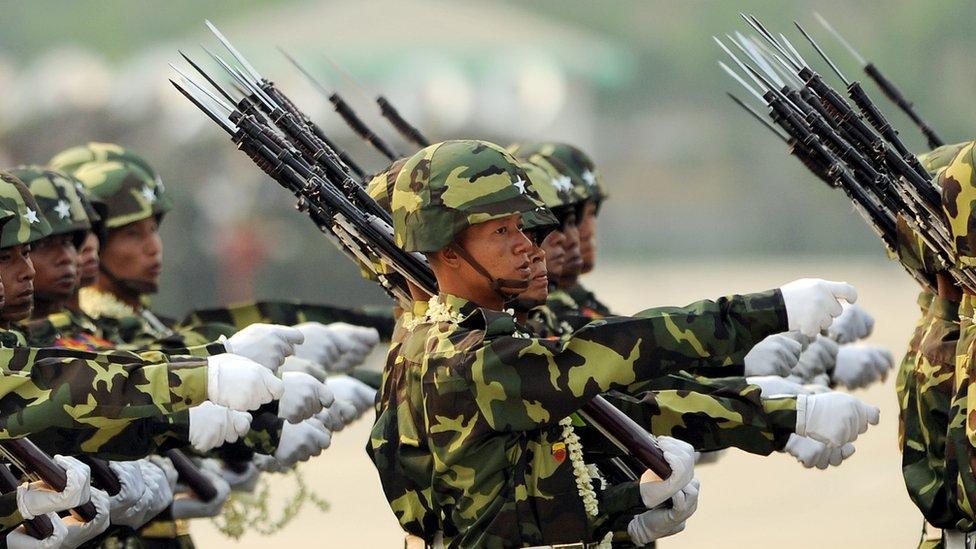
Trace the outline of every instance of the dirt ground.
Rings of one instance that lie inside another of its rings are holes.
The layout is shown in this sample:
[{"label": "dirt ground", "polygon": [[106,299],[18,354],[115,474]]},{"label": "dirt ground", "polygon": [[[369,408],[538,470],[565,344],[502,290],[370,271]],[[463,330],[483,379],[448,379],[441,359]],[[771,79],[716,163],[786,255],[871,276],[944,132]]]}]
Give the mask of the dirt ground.
[{"label": "dirt ground", "polygon": [[[922,520],[906,495],[900,472],[900,456],[896,447],[897,413],[893,376],[885,383],[857,393],[862,399],[882,407],[881,423],[856,441],[857,452],[840,467],[826,471],[806,470],[787,455],[760,457],[734,451],[728,453],[716,464],[699,467],[702,491],[699,509],[684,532],[659,544],[666,548],[731,547],[788,547],[792,549],[834,547],[915,547]],[[869,342],[889,348],[899,361],[918,313],[914,303],[917,287],[897,265],[883,260],[840,260],[827,258],[794,261],[758,260],[747,263],[694,261],[603,266],[585,282],[621,313],[634,312],[647,306],[684,304],[695,299],[771,288],[798,277],[811,276],[849,281],[859,287],[861,304],[876,317],[876,329]],[[332,449],[301,468],[308,485],[331,503],[331,510],[323,514],[309,505],[285,529],[271,536],[247,534],[237,542],[222,535],[207,521],[195,521],[191,528],[198,547],[266,547],[270,546],[361,547],[397,547],[403,542],[398,526],[381,493],[377,476],[363,450],[372,418],[366,418],[334,437]],[[294,485],[288,477],[270,477],[276,498],[286,497]],[[269,505],[272,515],[279,512],[283,504],[275,500]]]}]

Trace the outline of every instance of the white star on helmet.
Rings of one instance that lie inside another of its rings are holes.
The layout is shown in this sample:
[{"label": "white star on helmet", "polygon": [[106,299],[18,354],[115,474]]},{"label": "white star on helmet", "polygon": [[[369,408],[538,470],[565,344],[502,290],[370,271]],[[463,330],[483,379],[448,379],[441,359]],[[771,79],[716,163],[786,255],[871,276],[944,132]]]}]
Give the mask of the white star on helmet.
[{"label": "white star on helmet", "polygon": [[57,213],[60,219],[66,219],[70,217],[70,205],[64,199],[59,200],[57,205],[54,209]]},{"label": "white star on helmet", "polygon": [[512,183],[518,188],[520,194],[525,194],[526,192],[525,186],[527,182],[520,176],[519,176],[517,180]]},{"label": "white star on helmet", "polygon": [[26,212],[23,216],[29,224],[39,223],[40,220],[37,214],[37,212],[30,208],[27,208]]},{"label": "white star on helmet", "polygon": [[147,202],[152,203],[156,201],[156,193],[154,189],[147,185],[142,188],[141,193]]}]

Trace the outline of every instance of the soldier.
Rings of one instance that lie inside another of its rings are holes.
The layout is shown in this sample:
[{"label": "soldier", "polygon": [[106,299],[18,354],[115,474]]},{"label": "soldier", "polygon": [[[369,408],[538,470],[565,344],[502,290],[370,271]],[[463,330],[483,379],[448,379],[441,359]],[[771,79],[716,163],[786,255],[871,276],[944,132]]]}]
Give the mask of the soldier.
[{"label": "soldier", "polygon": [[[597,392],[676,370],[677,365],[654,352],[656,323],[704,321],[725,324],[727,311],[706,308],[679,320],[660,312],[645,318],[615,318],[583,328],[563,342],[528,337],[502,309],[508,296],[527,281],[528,240],[520,233],[520,214],[535,210],[538,204],[525,195],[525,176],[513,159],[497,147],[482,142],[462,141],[430,146],[408,160],[397,179],[393,197],[394,225],[398,243],[407,251],[427,251],[442,293],[430,302],[419,333],[429,331],[422,364],[424,425],[435,464],[432,489],[433,505],[445,511],[444,541],[457,546],[490,541],[501,544],[572,542],[602,534],[592,530],[593,502],[585,482],[573,489],[571,466],[552,462],[554,444],[566,436],[571,424],[561,420]],[[771,294],[770,307],[748,313],[758,319],[771,313],[781,321],[762,324],[761,335],[727,324],[731,340],[716,343],[714,351],[730,352],[737,345],[749,347],[770,332],[801,326],[806,332],[830,324],[828,310],[837,304],[826,283],[802,283]],[[823,431],[824,417],[803,416],[805,432],[839,446],[855,435],[845,429]],[[857,431],[876,413],[846,399],[820,399],[814,396],[803,400],[810,402],[843,401]],[[525,472],[524,484],[502,474],[511,467]],[[553,368],[585,376],[567,385],[572,378],[547,373]],[[461,478],[451,472],[470,468],[480,474]],[[818,412],[832,416],[840,409],[829,403]],[[568,494],[554,503],[544,498],[555,492]],[[516,506],[511,489],[527,495]],[[504,447],[515,448],[515,452],[494,453]],[[811,306],[796,306],[794,299],[798,298]],[[530,517],[518,509],[535,509]],[[494,495],[469,498],[477,493]],[[833,291],[849,291],[837,285]],[[446,419],[458,422],[451,428]],[[411,343],[409,334],[402,347]]]},{"label": "soldier", "polygon": [[[973,397],[970,388],[973,378],[973,354],[976,350],[976,328],[973,324],[974,299],[970,290],[963,286],[958,311],[958,340],[955,346],[955,360],[952,376],[948,377],[946,359],[935,354],[941,339],[944,347],[950,347],[954,336],[954,316],[943,311],[944,318],[933,324],[925,348],[934,359],[917,364],[915,379],[920,411],[928,411],[927,417],[919,419],[922,429],[937,428],[942,420],[935,409],[928,409],[927,405],[942,405],[947,397],[951,403],[946,418],[943,483],[927,486],[914,485],[909,489],[930,522],[948,522],[943,528],[942,541],[946,547],[970,543],[976,517],[973,503],[976,492],[976,472],[973,468],[973,458],[976,454],[976,418],[972,417]],[[976,184],[973,167],[973,142],[966,142],[948,165],[938,173],[936,180],[942,191],[943,207],[959,269],[972,269],[976,252],[970,227]],[[956,297],[947,280],[942,280],[938,293],[950,303]],[[939,454],[940,449],[932,449],[915,458],[923,467]],[[906,472],[906,483],[921,479],[919,474],[922,466]],[[906,451],[909,445],[909,412],[906,412]],[[921,387],[929,387],[928,395],[922,396]],[[938,466],[927,465],[935,474],[939,472]],[[952,387],[946,387],[946,380],[952,380]],[[934,498],[946,497],[944,504]],[[919,476],[908,477],[910,471]],[[929,442],[938,442],[937,436]],[[906,459],[912,457],[906,452]]]}]

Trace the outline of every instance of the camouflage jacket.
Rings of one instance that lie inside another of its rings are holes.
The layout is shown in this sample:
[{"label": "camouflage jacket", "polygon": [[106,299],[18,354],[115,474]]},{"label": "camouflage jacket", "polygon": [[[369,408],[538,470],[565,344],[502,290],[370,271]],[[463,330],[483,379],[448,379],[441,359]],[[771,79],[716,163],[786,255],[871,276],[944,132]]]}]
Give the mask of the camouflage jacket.
[{"label": "camouflage jacket", "polygon": [[976,527],[976,505],[976,462],[976,415],[971,415],[970,410],[976,409],[976,392],[970,393],[969,389],[974,378],[973,361],[973,354],[976,350],[976,325],[973,321],[975,298],[971,295],[965,294],[959,308],[959,340],[956,346],[955,355],[954,390],[949,410],[945,454],[945,482],[948,492],[950,504],[954,501],[961,515],[954,527],[961,530],[970,531]]},{"label": "camouflage jacket", "polygon": [[[643,387],[648,390],[632,396],[615,394],[614,403],[653,434],[670,436],[684,440],[701,452],[735,447],[751,453],[766,455],[782,448],[795,428],[795,399],[763,400],[759,387],[748,384],[742,377],[712,378],[681,373],[657,378]],[[564,338],[570,335],[574,326],[583,325],[588,320],[576,302],[557,297],[561,305],[559,314],[547,304],[530,311],[528,324],[535,336]],[[661,347],[679,354],[687,351],[687,346],[676,336],[670,348],[668,339],[661,339]],[[689,367],[702,363],[703,355],[696,348],[688,358]],[[744,307],[748,308],[753,300],[743,296]],[[654,308],[637,315],[653,314]],[[719,366],[727,361],[723,356]]]},{"label": "camouflage jacket", "polygon": [[[434,464],[426,433],[423,428],[423,393],[420,376],[426,339],[432,324],[420,322],[426,311],[427,302],[417,302],[398,319],[387,361],[376,420],[366,450],[377,468],[385,496],[405,532],[423,539],[431,546],[436,533],[444,528],[442,513],[433,505],[431,485]],[[624,482],[613,485],[595,486],[601,514],[595,522],[596,526],[626,535],[626,527],[632,517],[641,510],[639,487],[635,482]],[[580,426],[581,438],[592,439],[596,433],[587,433],[588,426]],[[592,462],[589,446],[584,444],[587,462]]]},{"label": "camouflage jacket", "polygon": [[122,351],[91,352],[62,348],[15,347],[0,349],[0,362],[3,366],[3,375],[0,379],[0,438],[14,438],[39,432],[52,427],[79,429],[112,424],[117,420],[125,421],[175,413],[196,405],[207,399],[207,363],[189,356],[167,355],[157,352],[134,353]]},{"label": "camouflage jacket", "polygon": [[919,338],[913,338],[913,343],[917,343],[918,353],[906,384],[907,395],[904,421],[903,476],[910,496],[930,524],[940,528],[954,528],[961,518],[954,501],[949,500],[945,474],[946,444],[950,405],[955,385],[955,355],[959,337],[959,304],[936,296],[931,303]]},{"label": "camouflage jacket", "polygon": [[776,291],[760,299],[766,307],[743,308],[744,299],[728,298],[683,309],[660,308],[641,317],[610,317],[583,327],[565,340],[532,338],[522,330],[510,315],[482,309],[454,296],[444,295],[426,316],[433,318],[421,368],[424,432],[434,459],[432,498],[434,508],[443,509],[445,541],[452,546],[520,546],[596,540],[603,536],[584,509],[571,466],[565,458],[562,420],[599,393],[614,389],[626,390],[638,383],[687,368],[687,360],[668,351],[662,340],[682,334],[690,353],[698,341],[687,336],[694,333],[720,333],[724,335],[697,347],[702,356],[727,355],[740,346],[750,347],[769,334],[786,330],[786,320],[781,297]]},{"label": "camouflage jacket", "polygon": [[921,313],[909,342],[908,347],[896,373],[896,394],[899,406],[898,445],[903,452],[906,444],[905,415],[914,406],[909,404],[909,395],[915,392],[915,381],[914,374],[921,341],[926,329],[931,325],[932,318],[930,312],[930,305],[935,298],[934,294],[923,290],[919,295],[917,300]]},{"label": "camouflage jacket", "polygon": [[[82,304],[91,306],[85,313],[71,315],[67,321],[75,319],[80,321],[73,324],[66,324],[63,318],[47,321],[61,332],[68,333],[67,339],[82,342],[91,324],[84,319],[90,319],[99,329],[98,337],[109,340],[119,349],[152,349],[159,353],[186,353],[194,356],[205,357],[226,352],[222,343],[208,341],[207,334],[187,328],[181,328],[172,321],[156,315],[148,307],[144,307],[135,314],[127,314],[123,304],[113,303],[109,295],[88,293]],[[242,440],[234,444],[221,446],[214,451],[214,456],[235,460],[248,460],[253,453],[273,454],[280,439],[284,421],[277,417],[276,402],[254,411],[251,428]],[[148,445],[159,444],[165,448],[170,444],[185,443],[186,425],[170,425],[178,428],[168,432],[177,438],[170,440],[165,437],[167,424],[155,423],[130,425],[131,431],[122,428],[115,433],[113,443],[120,444],[130,436],[142,436],[143,432],[164,433],[149,439]],[[100,311],[106,314],[93,318],[86,315]],[[145,447],[137,446],[132,450],[140,454]],[[39,333],[45,333],[46,329],[34,328]]]},{"label": "camouflage jacket", "polygon": [[579,309],[581,314],[591,319],[597,319],[613,315],[609,307],[599,300],[594,293],[578,283],[564,290],[566,294],[576,304]]}]

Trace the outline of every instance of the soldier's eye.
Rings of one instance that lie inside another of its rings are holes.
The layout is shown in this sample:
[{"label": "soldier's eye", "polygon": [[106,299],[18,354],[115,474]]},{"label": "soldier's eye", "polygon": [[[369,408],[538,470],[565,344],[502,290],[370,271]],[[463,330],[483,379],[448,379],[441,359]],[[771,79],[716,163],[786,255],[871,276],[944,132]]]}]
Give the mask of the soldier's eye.
[{"label": "soldier's eye", "polygon": [[496,229],[495,233],[500,235],[505,234],[508,232],[508,228],[504,226],[497,229]]}]

